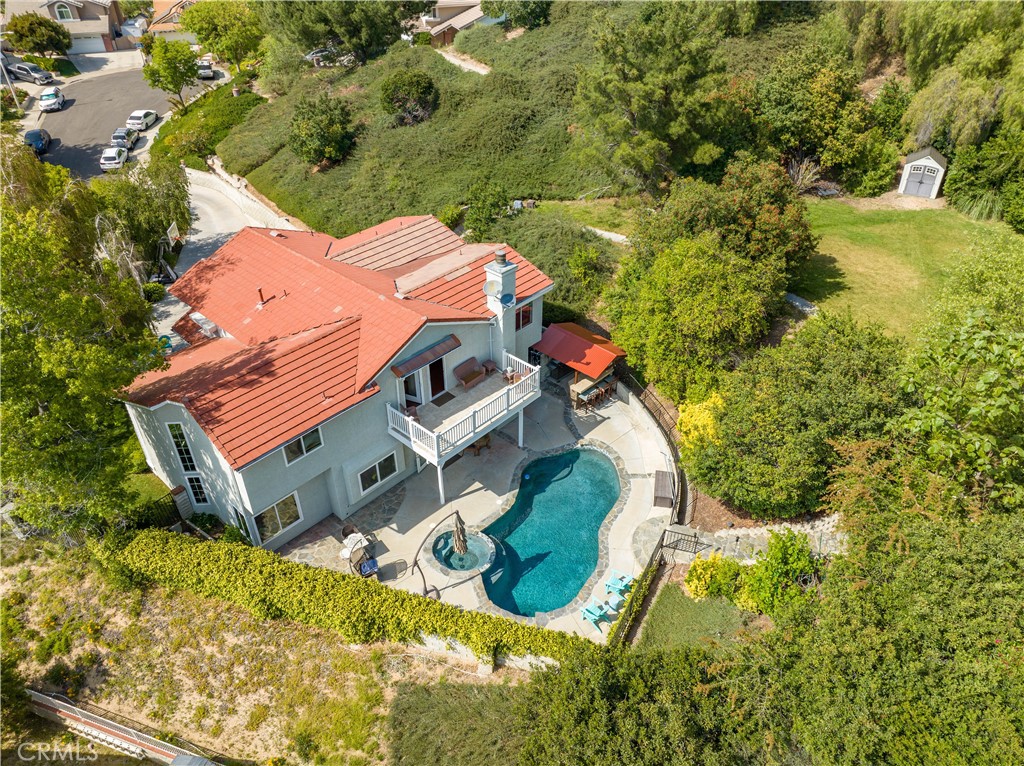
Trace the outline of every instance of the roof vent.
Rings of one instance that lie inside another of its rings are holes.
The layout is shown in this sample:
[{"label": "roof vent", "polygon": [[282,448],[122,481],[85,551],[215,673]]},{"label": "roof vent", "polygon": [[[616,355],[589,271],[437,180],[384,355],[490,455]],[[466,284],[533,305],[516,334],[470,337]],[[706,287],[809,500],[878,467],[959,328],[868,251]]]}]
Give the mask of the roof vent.
[{"label": "roof vent", "polygon": [[495,263],[500,266],[506,265],[507,261],[507,255],[505,249],[497,249],[495,252]]},{"label": "roof vent", "polygon": [[269,236],[276,238],[283,238],[286,236],[277,230],[272,230],[269,232]]}]

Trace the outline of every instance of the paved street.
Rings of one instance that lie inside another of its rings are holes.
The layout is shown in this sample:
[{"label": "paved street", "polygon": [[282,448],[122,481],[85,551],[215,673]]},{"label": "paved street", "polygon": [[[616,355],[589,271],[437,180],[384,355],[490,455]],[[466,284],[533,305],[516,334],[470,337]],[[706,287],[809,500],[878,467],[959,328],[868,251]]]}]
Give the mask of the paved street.
[{"label": "paved street", "polygon": [[[114,130],[123,126],[129,114],[138,109],[152,109],[163,115],[170,110],[167,93],[148,87],[140,70],[117,71],[83,80],[70,79],[58,84],[65,93],[67,101],[62,111],[42,114],[33,103],[33,113],[25,122],[27,128],[43,127],[54,138],[50,150],[44,157],[46,161],[67,167],[85,179],[100,175],[99,159]],[[133,160],[143,153],[158,131],[160,123],[143,133],[132,154]]]}]

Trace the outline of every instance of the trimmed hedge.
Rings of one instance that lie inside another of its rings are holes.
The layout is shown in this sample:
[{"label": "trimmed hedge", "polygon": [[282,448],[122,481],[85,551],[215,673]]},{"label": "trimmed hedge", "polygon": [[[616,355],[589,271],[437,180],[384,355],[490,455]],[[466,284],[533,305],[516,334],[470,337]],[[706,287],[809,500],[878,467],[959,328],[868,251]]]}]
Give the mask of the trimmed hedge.
[{"label": "trimmed hedge", "polygon": [[497,654],[532,655],[562,659],[574,648],[591,645],[583,638],[512,621],[501,617],[474,612],[384,585],[376,581],[288,561],[269,551],[239,543],[209,542],[162,530],[143,530],[119,553],[116,559],[142,580],[232,602],[263,619],[288,619],[338,632],[348,642],[363,644],[385,641],[404,643],[419,642],[424,634],[459,641],[484,659],[493,659]]}]

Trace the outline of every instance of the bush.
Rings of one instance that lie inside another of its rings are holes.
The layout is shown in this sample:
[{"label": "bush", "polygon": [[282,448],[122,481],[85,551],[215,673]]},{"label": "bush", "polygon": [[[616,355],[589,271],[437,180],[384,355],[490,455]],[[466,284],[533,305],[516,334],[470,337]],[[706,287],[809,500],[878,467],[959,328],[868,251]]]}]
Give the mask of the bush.
[{"label": "bush", "polygon": [[49,72],[57,72],[58,68],[57,59],[26,54],[22,56],[22,60],[26,63],[32,63]]},{"label": "bush", "polygon": [[412,125],[428,119],[438,105],[439,95],[437,88],[430,76],[421,70],[410,69],[397,71],[385,78],[381,84],[381,105],[385,113],[395,115],[399,124]]},{"label": "bush", "polygon": [[772,616],[789,603],[806,598],[801,582],[810,581],[817,576],[818,567],[811,551],[807,535],[787,529],[784,535],[771,531],[766,553],[760,554],[756,564],[748,568],[744,575],[740,592],[735,600],[738,606],[749,609],[751,605],[758,611]]},{"label": "bush", "polygon": [[280,41],[269,35],[260,43],[259,85],[261,90],[279,95],[283,95],[289,91],[305,70],[309,69],[309,62],[305,60],[302,52],[294,43]]},{"label": "bush", "polygon": [[333,98],[328,93],[321,93],[318,97],[301,99],[296,107],[291,123],[288,145],[299,157],[310,163],[318,163],[325,160],[335,162],[343,160],[352,145],[354,138],[351,126],[351,116],[347,105],[341,99]]},{"label": "bush", "polygon": [[160,283],[149,282],[143,285],[143,294],[146,300],[150,303],[156,303],[163,299],[166,294],[166,288]]},{"label": "bush", "polygon": [[492,182],[480,182],[470,188],[467,194],[467,202],[469,207],[465,215],[465,225],[472,241],[477,242],[488,241],[495,223],[507,214],[509,202],[509,196],[507,191],[502,185]]},{"label": "bush", "polygon": [[432,36],[430,32],[424,32],[418,32],[413,35],[413,45],[418,46],[432,46]]},{"label": "bush", "polygon": [[437,219],[448,228],[454,229],[462,217],[463,213],[462,206],[455,204],[450,204],[442,208],[436,215]]},{"label": "bush", "polygon": [[424,634],[460,641],[483,658],[493,658],[496,653],[531,654],[561,659],[574,647],[589,646],[587,640],[495,616],[474,612],[351,575],[288,561],[265,549],[233,543],[203,541],[163,530],[146,530],[138,534],[116,558],[139,577],[169,587],[187,590],[205,597],[223,599],[247,609],[260,619],[287,619],[335,631],[348,642],[365,644],[383,641],[418,642]]},{"label": "bush", "polygon": [[1003,188],[1000,194],[1004,221],[1019,233],[1024,234],[1024,180],[1007,184]]},{"label": "bush", "polygon": [[698,557],[692,563],[685,579],[685,583],[692,597],[696,600],[719,596],[732,599],[736,592],[741,578],[742,568],[740,564],[733,559],[724,557],[719,553],[711,553],[707,559]]}]

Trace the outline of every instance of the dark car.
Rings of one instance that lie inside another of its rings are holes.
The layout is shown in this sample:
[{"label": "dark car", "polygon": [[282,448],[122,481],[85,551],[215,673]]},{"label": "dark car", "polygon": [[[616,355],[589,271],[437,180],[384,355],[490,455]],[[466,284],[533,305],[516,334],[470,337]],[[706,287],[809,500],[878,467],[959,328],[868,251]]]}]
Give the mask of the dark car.
[{"label": "dark car", "polygon": [[37,155],[44,153],[48,150],[51,140],[50,134],[45,129],[36,129],[27,132],[24,137],[24,144],[31,146]]},{"label": "dark car", "polygon": [[139,136],[139,132],[132,128],[125,127],[116,129],[111,137],[110,146],[115,147],[124,148],[128,150],[132,149],[137,141]]}]

